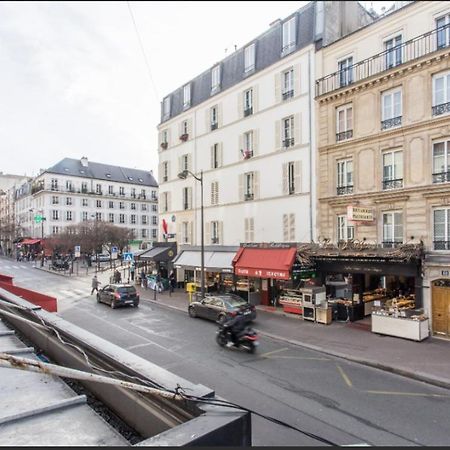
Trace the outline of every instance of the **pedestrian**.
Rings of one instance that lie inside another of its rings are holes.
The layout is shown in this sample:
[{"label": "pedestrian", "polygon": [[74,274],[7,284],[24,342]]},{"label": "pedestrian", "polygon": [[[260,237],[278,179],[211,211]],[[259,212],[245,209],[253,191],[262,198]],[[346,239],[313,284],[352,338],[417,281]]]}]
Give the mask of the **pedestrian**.
[{"label": "pedestrian", "polygon": [[156,276],[156,282],[155,289],[157,289],[159,293],[161,293],[163,289],[160,272],[158,272]]},{"label": "pedestrian", "polygon": [[120,272],[116,269],[114,272],[114,274],[113,279],[114,283],[119,283],[120,281]]},{"label": "pedestrian", "polygon": [[173,270],[172,270],[169,275],[170,293],[170,294],[173,293],[176,286],[176,280],[175,275]]},{"label": "pedestrian", "polygon": [[131,280],[134,281],[135,275],[135,265],[133,261],[131,264],[130,270]]},{"label": "pedestrian", "polygon": [[94,291],[95,290],[96,290],[98,294],[98,287],[101,283],[97,280],[97,276],[95,274],[93,278],[92,279],[91,287],[92,285],[91,295],[93,295]]},{"label": "pedestrian", "polygon": [[141,280],[141,284],[142,288],[147,288],[147,280],[146,275],[144,269],[142,269],[140,276]]}]

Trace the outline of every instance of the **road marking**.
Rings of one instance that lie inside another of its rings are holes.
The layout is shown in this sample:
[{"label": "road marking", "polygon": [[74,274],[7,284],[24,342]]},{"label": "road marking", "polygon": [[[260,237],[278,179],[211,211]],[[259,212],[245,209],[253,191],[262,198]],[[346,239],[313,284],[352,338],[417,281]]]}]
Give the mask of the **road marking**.
[{"label": "road marking", "polygon": [[375,391],[369,390],[364,392],[371,394],[393,395],[395,395],[414,396],[423,397],[431,397],[446,398],[450,398],[450,396],[449,395],[437,394],[415,393],[403,392],[379,391]]},{"label": "road marking", "polygon": [[11,266],[16,269],[18,269],[22,267],[15,266]]},{"label": "road marking", "polygon": [[342,377],[348,386],[348,387],[352,387],[352,383],[348,376],[345,373],[341,367],[337,364],[336,365],[336,366]]},{"label": "road marking", "polygon": [[78,298],[79,296],[80,295],[72,291],[64,290],[59,290],[58,292],[62,295],[68,297],[74,298]]},{"label": "road marking", "polygon": [[276,350],[262,354],[259,356],[263,358],[265,357],[268,357],[270,355],[281,352],[289,350],[289,348],[283,348]]},{"label": "road marking", "polygon": [[284,356],[282,355],[278,356],[278,355],[273,358],[284,359],[292,359],[311,360],[318,360],[327,361],[331,360],[329,358],[317,357],[310,357],[292,356]]},{"label": "road marking", "polygon": [[89,293],[88,291],[84,291],[79,289],[73,289],[73,291],[79,294],[84,295],[88,295]]}]

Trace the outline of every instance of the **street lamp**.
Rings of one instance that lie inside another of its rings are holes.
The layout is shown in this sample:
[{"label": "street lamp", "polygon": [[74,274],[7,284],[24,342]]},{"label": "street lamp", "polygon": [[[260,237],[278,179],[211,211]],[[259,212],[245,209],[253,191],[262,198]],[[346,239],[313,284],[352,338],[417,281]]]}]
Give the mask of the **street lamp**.
[{"label": "street lamp", "polygon": [[205,288],[204,265],[204,220],[203,197],[203,170],[200,171],[200,177],[198,177],[189,170],[184,170],[178,174],[178,178],[183,179],[187,178],[188,174],[192,175],[194,179],[200,182],[201,190],[201,299],[205,298]]}]

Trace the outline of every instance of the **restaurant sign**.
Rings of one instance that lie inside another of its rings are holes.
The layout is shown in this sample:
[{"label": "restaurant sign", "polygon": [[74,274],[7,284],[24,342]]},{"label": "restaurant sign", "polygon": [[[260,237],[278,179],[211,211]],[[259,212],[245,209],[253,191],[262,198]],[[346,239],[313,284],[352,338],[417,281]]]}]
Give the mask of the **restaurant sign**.
[{"label": "restaurant sign", "polygon": [[347,206],[347,219],[351,221],[362,222],[372,222],[374,219],[373,214],[373,210],[370,208],[355,207],[355,206],[351,205]]},{"label": "restaurant sign", "polygon": [[252,277],[256,277],[266,279],[270,278],[271,279],[281,279],[286,280],[290,279],[290,275],[289,271],[277,270],[263,269],[245,268],[235,267],[235,273],[236,275]]}]

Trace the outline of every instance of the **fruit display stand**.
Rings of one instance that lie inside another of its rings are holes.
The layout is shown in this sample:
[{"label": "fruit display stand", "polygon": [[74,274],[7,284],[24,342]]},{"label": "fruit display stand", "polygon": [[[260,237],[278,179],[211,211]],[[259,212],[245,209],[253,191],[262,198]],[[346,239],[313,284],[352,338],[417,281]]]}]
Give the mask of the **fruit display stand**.
[{"label": "fruit display stand", "polygon": [[279,299],[279,302],[282,306],[284,312],[302,315],[303,313],[302,295],[300,291],[294,290],[285,290]]}]

